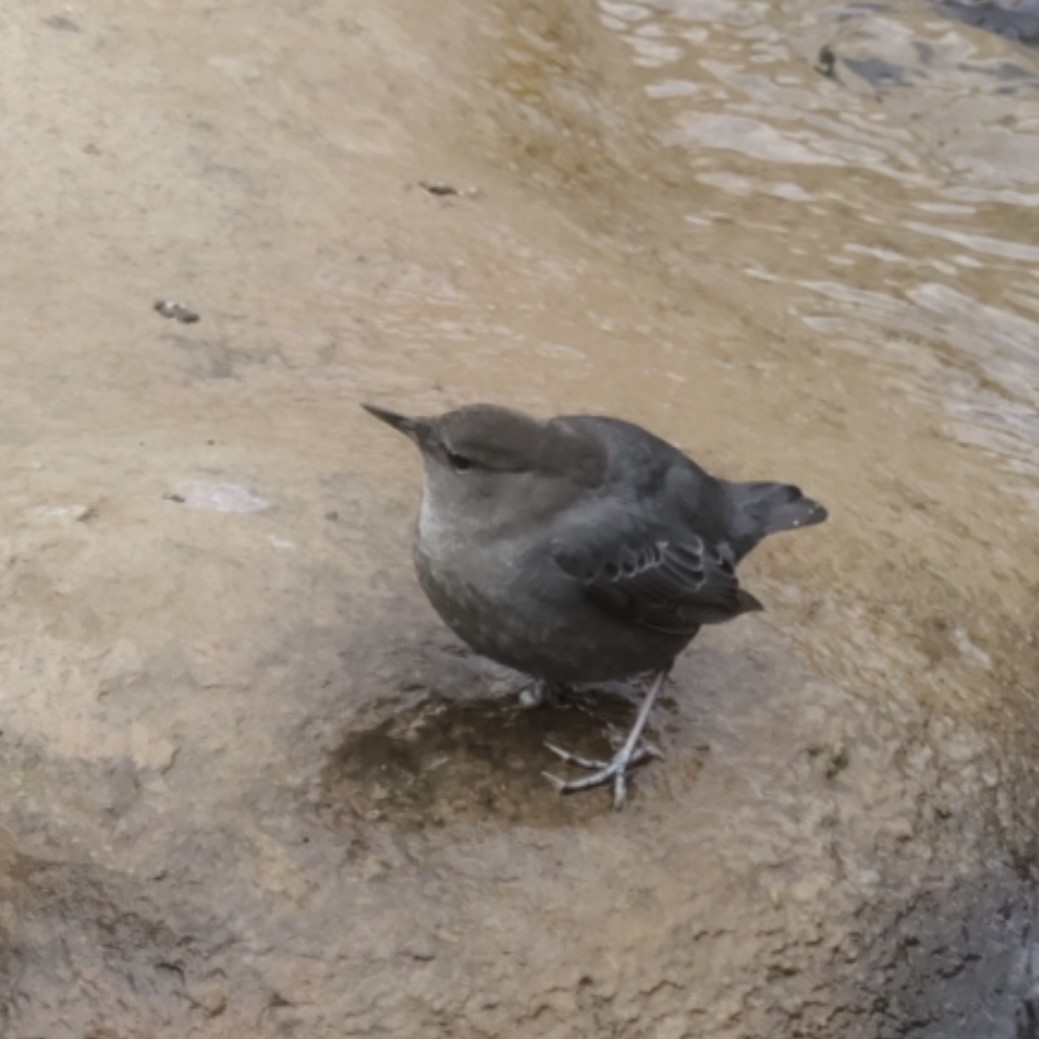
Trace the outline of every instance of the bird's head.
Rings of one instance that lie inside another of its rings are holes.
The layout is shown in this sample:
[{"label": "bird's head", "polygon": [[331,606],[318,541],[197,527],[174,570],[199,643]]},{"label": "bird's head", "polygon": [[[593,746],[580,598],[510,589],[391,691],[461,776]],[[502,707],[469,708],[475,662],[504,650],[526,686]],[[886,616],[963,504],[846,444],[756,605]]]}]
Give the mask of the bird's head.
[{"label": "bird's head", "polygon": [[583,490],[601,483],[605,465],[604,451],[598,443],[561,420],[541,421],[514,410],[487,404],[470,405],[432,418],[406,416],[366,403],[365,410],[410,438],[421,451],[425,468],[425,505],[447,521],[463,529],[475,527],[499,528],[513,519],[529,519],[564,506]]}]

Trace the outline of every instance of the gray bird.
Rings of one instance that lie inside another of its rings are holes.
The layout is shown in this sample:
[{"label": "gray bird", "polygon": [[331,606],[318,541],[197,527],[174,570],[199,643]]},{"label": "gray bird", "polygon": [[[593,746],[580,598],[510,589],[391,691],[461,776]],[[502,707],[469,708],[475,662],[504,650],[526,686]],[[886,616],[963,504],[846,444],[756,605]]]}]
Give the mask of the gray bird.
[{"label": "gray bird", "polygon": [[425,471],[424,490],[414,538],[414,560],[422,587],[443,621],[477,652],[534,678],[539,692],[552,685],[620,679],[652,671],[654,678],[625,743],[609,761],[588,760],[549,744],[554,753],[592,774],[569,783],[545,773],[562,794],[612,783],[616,807],[624,802],[628,771],[659,753],[639,744],[649,713],[673,662],[704,624],[722,622],[763,607],[739,585],[734,566],[766,535],[822,522],[828,513],[794,486],[769,482],[732,483],[712,476],[671,445],[634,424],[606,417],[575,415],[541,421],[516,411],[484,403],[464,407],[436,417],[408,417],[366,403],[367,411],[409,437],[421,451]]}]

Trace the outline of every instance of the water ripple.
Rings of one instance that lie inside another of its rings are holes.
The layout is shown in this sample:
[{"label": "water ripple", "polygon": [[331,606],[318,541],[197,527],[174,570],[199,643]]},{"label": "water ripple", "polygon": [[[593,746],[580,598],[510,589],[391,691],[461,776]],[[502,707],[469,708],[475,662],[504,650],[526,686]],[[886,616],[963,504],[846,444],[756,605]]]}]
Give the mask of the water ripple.
[{"label": "water ripple", "polygon": [[[789,308],[823,349],[850,349],[889,367],[891,384],[945,409],[950,435],[1001,460],[1002,466],[1030,480],[1039,479],[1039,320],[1039,246],[1030,232],[1039,195],[1039,57],[1013,41],[922,11],[855,3],[826,9],[808,0],[772,5],[664,1],[599,4],[604,22],[631,47],[642,90],[659,115],[658,139],[666,148],[687,154],[691,177],[713,200],[700,197],[684,222],[703,254],[756,280],[788,285],[795,294]],[[824,44],[833,60],[816,68],[815,59]],[[735,215],[741,233],[733,233],[726,214]]]}]

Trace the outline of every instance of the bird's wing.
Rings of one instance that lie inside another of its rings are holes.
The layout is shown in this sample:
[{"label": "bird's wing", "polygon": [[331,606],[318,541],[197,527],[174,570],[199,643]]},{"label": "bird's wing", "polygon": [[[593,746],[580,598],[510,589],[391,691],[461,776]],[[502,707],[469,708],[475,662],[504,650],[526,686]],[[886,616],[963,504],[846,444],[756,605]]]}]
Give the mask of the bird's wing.
[{"label": "bird's wing", "polygon": [[611,509],[595,523],[583,523],[556,534],[551,543],[552,556],[563,571],[581,583],[587,596],[617,617],[635,625],[672,633],[694,633],[701,624],[722,621],[761,607],[757,600],[739,587],[731,554],[710,544],[692,530],[664,531],[663,526],[623,510]]}]

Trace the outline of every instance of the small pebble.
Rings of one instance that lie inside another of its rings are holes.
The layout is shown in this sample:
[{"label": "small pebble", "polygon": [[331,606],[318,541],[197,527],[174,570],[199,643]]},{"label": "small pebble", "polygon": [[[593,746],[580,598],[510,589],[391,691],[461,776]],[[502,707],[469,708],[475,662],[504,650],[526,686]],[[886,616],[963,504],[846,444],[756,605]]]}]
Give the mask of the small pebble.
[{"label": "small pebble", "polygon": [[154,305],[154,310],[164,317],[186,324],[194,323],[200,321],[200,315],[189,308],[182,302],[175,300],[159,300]]}]

